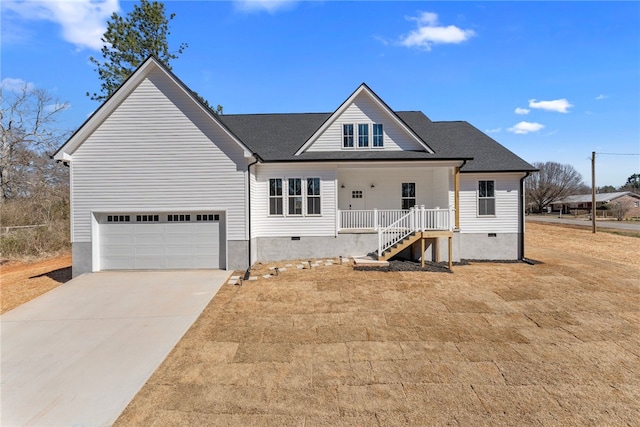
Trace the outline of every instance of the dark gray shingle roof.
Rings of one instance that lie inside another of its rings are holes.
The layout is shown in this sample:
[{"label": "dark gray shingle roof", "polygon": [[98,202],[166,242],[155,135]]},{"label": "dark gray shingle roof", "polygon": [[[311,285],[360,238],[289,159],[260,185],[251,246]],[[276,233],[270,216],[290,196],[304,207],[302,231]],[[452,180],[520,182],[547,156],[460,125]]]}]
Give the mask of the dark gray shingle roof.
[{"label": "dark gray shingle roof", "polygon": [[535,168],[482,132],[466,122],[432,122],[422,112],[413,111],[396,113],[424,142],[434,150],[435,154],[419,151],[361,151],[307,152],[295,157],[295,153],[333,113],[266,114],[221,115],[217,118],[265,162],[322,161],[432,160],[470,159],[461,171],[466,172],[497,171],[534,171]]}]

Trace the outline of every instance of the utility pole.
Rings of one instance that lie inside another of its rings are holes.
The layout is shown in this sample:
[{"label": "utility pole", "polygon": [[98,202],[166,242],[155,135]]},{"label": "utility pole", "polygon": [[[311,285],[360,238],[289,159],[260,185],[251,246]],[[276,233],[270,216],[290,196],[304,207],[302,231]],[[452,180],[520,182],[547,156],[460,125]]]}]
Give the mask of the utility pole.
[{"label": "utility pole", "polygon": [[596,152],[594,151],[591,158],[592,174],[592,207],[591,211],[592,223],[592,233],[596,233],[596,175],[595,168]]}]

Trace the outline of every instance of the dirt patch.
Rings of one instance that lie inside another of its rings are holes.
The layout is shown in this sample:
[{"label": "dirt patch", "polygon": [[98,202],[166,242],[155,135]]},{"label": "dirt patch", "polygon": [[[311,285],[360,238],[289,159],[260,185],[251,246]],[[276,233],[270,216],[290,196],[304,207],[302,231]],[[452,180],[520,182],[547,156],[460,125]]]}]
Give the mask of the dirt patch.
[{"label": "dirt patch", "polygon": [[14,261],[5,263],[0,266],[0,273],[1,313],[8,311],[55,288],[71,279],[71,254],[66,254],[51,259],[29,263]]},{"label": "dirt patch", "polygon": [[454,274],[436,271],[355,271],[351,265],[314,261],[317,267],[298,269],[293,262],[276,276],[271,268],[284,263],[258,265],[251,271],[261,279],[243,282],[243,286],[224,285],[200,317],[116,422],[116,426],[180,425],[635,425],[640,417],[640,402],[637,391],[640,386],[640,256],[635,238],[528,223],[527,255],[541,264],[477,262],[454,268]]}]

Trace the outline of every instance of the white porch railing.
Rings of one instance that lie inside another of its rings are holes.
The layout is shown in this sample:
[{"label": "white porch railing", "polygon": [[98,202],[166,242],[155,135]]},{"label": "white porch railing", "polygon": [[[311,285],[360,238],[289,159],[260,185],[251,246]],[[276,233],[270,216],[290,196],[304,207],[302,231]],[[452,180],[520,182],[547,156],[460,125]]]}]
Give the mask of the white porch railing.
[{"label": "white porch railing", "polygon": [[425,209],[424,206],[417,206],[409,210],[384,210],[380,209],[366,210],[339,210],[338,220],[339,218],[338,230],[371,230],[376,231],[381,228],[388,227],[407,215],[412,211],[417,211],[414,215],[416,223],[415,225],[418,230],[449,230],[453,228],[453,209]]},{"label": "white porch railing", "polygon": [[375,209],[371,210],[339,210],[339,221],[338,230],[346,229],[355,230],[377,230],[378,228],[388,226],[409,212],[409,210],[384,210]]}]

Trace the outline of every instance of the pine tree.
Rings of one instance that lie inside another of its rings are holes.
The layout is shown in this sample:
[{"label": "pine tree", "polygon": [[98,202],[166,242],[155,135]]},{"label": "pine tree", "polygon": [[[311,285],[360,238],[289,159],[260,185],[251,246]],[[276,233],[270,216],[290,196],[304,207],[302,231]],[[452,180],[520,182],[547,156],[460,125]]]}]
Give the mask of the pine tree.
[{"label": "pine tree", "polygon": [[100,93],[86,94],[93,100],[102,102],[106,99],[126,80],[145,59],[152,55],[162,62],[170,69],[170,61],[177,58],[187,47],[187,43],[181,43],[176,51],[172,52],[168,46],[169,26],[170,22],[175,16],[174,12],[166,17],[164,4],[156,1],[141,0],[139,5],[135,5],[133,11],[124,16],[113,13],[107,24],[107,29],[102,38],[104,45],[101,50],[103,61],[90,56],[90,61],[95,64],[100,80],[102,80]]}]

